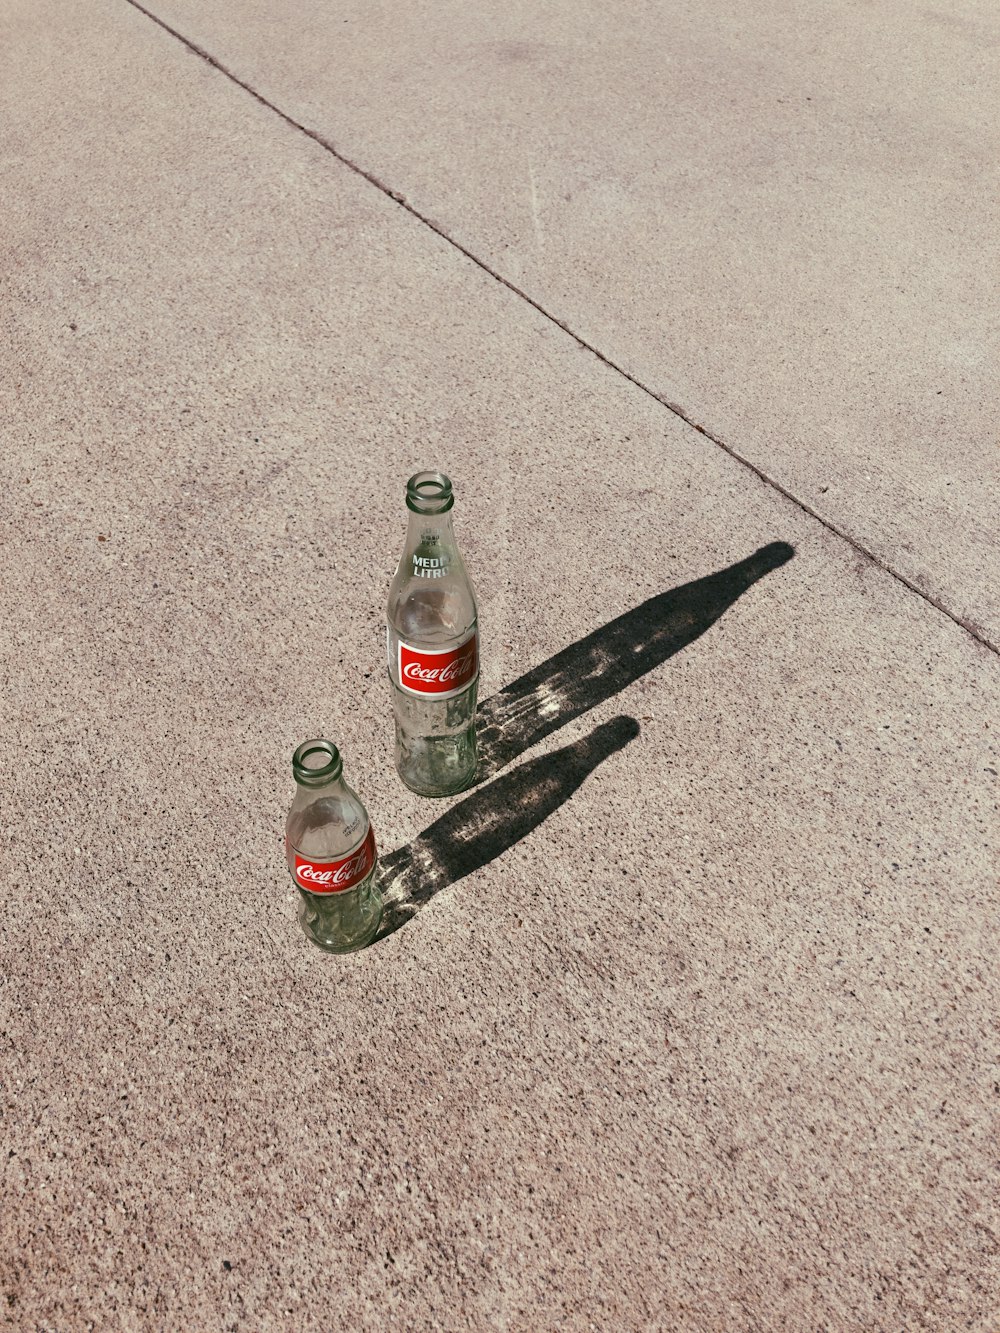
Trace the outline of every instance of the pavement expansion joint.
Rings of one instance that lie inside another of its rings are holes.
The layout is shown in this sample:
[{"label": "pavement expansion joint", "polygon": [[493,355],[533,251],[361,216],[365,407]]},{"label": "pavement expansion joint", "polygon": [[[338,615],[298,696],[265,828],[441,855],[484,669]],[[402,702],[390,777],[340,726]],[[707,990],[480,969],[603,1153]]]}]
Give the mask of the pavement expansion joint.
[{"label": "pavement expansion joint", "polygon": [[348,157],[320,133],[300,123],[237,75],[214,56],[136,0],[126,0],[129,4],[290,126],[316,143],[340,163],[372,185],[496,281],[577,342],[584,349],[722,450],[756,477],[915,595],[947,617],[988,650],[1000,657],[1000,643],[993,642],[979,625],[955,613],[943,602],[912,581],[846,531],[827,518],[736,449],[689,416],[681,406],[659,394],[630,373],[460,242],[417,208],[400,192]]}]

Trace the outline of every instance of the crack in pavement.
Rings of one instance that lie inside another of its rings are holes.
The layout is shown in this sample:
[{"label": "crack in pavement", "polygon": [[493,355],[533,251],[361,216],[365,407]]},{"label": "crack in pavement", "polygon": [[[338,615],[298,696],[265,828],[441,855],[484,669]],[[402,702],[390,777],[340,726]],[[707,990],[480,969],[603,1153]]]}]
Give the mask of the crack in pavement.
[{"label": "crack in pavement", "polygon": [[684,409],[652,389],[620,365],[456,239],[373,173],[348,157],[320,133],[300,123],[236,74],[208,51],[173,27],[137,0],[125,1],[291,127],[312,140],[344,166],[376,188],[479,268],[569,336],[582,348],[710,441],[760,480],[911,592],[947,617],[988,650],[1000,657],[1000,644],[992,641],[981,626],[951,610],[946,604],[895,568],[842,528],[819,512],[733,446],[690,417]]}]

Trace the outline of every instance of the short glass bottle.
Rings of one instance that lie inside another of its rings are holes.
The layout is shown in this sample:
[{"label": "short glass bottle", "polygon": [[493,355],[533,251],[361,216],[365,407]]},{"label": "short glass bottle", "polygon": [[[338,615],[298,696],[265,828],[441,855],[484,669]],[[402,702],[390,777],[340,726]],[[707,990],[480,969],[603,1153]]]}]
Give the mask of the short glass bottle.
[{"label": "short glass bottle", "polygon": [[366,810],[356,793],[344,780],[341,757],[337,747],[325,739],[305,741],[296,749],[291,763],[297,789],[287,817],[285,845],[287,866],[301,897],[298,914],[299,923],[310,941],[329,952],[344,953],[363,948],[377,935],[384,905],[376,881],[377,855],[374,836]]}]

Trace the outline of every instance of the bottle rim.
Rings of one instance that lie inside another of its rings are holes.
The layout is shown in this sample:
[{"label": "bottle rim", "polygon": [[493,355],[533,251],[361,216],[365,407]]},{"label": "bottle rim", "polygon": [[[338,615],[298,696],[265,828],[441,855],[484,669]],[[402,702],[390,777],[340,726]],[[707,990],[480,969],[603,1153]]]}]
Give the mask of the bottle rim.
[{"label": "bottle rim", "polygon": [[408,480],[406,490],[406,504],[411,511],[426,516],[444,514],[453,507],[454,501],[451,481],[444,473],[430,470],[416,473]]},{"label": "bottle rim", "polygon": [[[293,776],[299,785],[310,786],[323,785],[338,778],[342,772],[342,759],[337,746],[328,740],[319,738],[306,741],[299,745],[293,754],[292,763]],[[319,763],[315,762],[315,756],[324,756]]]}]

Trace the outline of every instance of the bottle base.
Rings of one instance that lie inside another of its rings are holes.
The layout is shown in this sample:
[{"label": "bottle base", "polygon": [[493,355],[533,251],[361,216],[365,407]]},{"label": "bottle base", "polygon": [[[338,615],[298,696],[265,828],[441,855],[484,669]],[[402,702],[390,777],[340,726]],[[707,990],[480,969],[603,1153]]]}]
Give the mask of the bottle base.
[{"label": "bottle base", "polygon": [[[318,895],[310,895],[310,901],[303,896],[298,906],[298,922],[307,939],[323,951],[335,954],[344,954],[360,950],[371,944],[377,934],[383,915],[382,903],[372,894],[364,904],[336,902],[337,894],[330,903],[316,902]],[[354,894],[344,895],[355,899]]]},{"label": "bottle base", "polygon": [[316,937],[306,928],[304,932],[309,941],[324,952],[336,955],[343,955],[363,950],[371,944],[377,932],[377,927],[370,937],[366,938],[359,942],[341,945],[328,942]]},{"label": "bottle base", "polygon": [[396,770],[403,784],[416,795],[431,798],[442,798],[454,795],[469,788],[475,781],[478,764],[475,729],[474,725],[459,733],[428,737],[401,734],[397,727]]},{"label": "bottle base", "polygon": [[437,798],[441,799],[456,795],[468,789],[474,782],[476,776],[474,772],[456,785],[445,787],[437,786],[433,788],[428,788],[418,785],[401,772],[397,771],[404,786],[413,793],[421,797],[433,799]]}]

